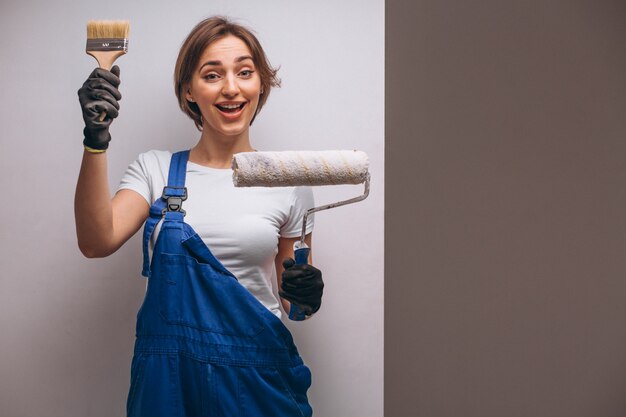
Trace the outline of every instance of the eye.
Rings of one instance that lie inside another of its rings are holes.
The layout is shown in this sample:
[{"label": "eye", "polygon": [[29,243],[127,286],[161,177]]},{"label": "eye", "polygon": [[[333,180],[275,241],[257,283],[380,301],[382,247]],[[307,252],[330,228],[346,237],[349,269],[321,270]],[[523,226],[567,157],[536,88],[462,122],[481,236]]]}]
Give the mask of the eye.
[{"label": "eye", "polygon": [[247,78],[251,77],[254,72],[253,70],[242,70],[240,73],[240,75],[246,78]]},{"label": "eye", "polygon": [[216,79],[220,77],[219,76],[217,73],[209,73],[207,74],[202,76],[202,78],[208,81],[211,81]]}]

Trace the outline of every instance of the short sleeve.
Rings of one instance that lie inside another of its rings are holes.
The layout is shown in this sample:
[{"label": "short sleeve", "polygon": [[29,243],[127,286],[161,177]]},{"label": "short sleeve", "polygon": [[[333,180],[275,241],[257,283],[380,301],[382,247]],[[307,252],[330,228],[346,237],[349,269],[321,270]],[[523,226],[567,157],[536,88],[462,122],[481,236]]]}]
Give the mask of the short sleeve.
[{"label": "short sleeve", "polygon": [[129,165],[122,178],[118,187],[118,191],[124,189],[129,189],[135,191],[141,195],[148,203],[150,205],[152,204],[151,197],[152,196],[150,184],[150,179],[148,173],[148,169],[146,165],[146,154],[141,154],[138,158]]},{"label": "short sleeve", "polygon": [[[294,187],[291,200],[288,219],[287,220],[280,230],[280,237],[289,238],[300,237],[302,230],[302,224],[304,216],[307,210],[314,207],[314,199],[312,187]],[[312,233],[314,222],[314,213],[307,218],[306,234]]]}]

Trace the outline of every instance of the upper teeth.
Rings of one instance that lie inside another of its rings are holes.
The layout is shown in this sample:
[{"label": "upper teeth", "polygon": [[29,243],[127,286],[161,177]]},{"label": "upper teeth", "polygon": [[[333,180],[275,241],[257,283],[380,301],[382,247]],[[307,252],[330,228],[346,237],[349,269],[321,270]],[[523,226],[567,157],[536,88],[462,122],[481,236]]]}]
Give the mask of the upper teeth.
[{"label": "upper teeth", "polygon": [[221,107],[229,109],[232,109],[240,107],[241,104],[222,104]]}]

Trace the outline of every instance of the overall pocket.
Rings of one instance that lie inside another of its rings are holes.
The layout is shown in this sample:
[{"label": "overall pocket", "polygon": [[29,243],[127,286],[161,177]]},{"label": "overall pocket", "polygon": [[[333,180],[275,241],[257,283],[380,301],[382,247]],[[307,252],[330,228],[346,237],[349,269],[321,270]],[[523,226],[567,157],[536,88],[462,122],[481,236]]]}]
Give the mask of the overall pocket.
[{"label": "overall pocket", "polygon": [[177,383],[178,365],[176,354],[162,354],[140,353],[133,362],[133,380],[127,404],[127,417],[175,417],[179,416],[180,403],[175,388]]},{"label": "overall pocket", "polygon": [[161,253],[159,257],[160,305],[160,312],[167,323],[191,327],[203,331],[235,336],[254,337],[264,330],[265,326],[261,318],[263,313],[259,308],[265,308],[233,277],[215,269],[211,265],[199,262],[195,258],[186,255]]},{"label": "overall pocket", "polygon": [[296,394],[276,368],[254,367],[241,367],[238,373],[240,413],[244,416],[311,417],[312,411],[305,396],[304,400]]},{"label": "overall pocket", "polygon": [[135,402],[135,397],[140,385],[142,380],[145,363],[145,355],[138,353],[133,356],[131,364],[131,379],[129,392],[127,400],[127,415],[132,415],[131,410],[133,410]]},{"label": "overall pocket", "polygon": [[229,366],[209,364],[210,384],[215,395],[216,409],[216,415],[230,416],[312,417],[312,410],[306,398],[296,393],[297,389],[290,385],[291,381],[283,377],[279,368],[273,367],[241,366]]}]

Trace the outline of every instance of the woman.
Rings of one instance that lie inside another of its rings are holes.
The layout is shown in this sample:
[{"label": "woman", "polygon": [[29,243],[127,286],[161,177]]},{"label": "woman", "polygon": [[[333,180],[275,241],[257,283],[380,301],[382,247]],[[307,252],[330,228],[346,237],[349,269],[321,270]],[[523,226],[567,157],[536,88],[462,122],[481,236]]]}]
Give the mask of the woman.
[{"label": "woman", "polygon": [[[144,225],[144,275],[149,277],[145,300],[137,316],[137,337],[131,371],[131,386],[127,404],[128,416],[309,416],[313,413],[305,395],[311,383],[309,370],[302,362],[290,334],[280,319],[281,313],[270,284],[275,265],[282,307],[287,311],[299,309],[309,317],[320,308],[323,285],[320,271],[309,265],[293,265],[293,244],[299,236],[303,212],[313,205],[311,189],[302,187],[268,188],[233,188],[230,165],[234,153],[253,151],[248,130],[278,80],[255,36],[248,29],[217,16],[200,22],[188,36],[180,50],[175,69],[175,90],[181,109],[190,116],[202,135],[192,150],[172,154],[162,151],[147,151],[129,166],[113,199],[109,194],[106,153],[111,139],[108,129],[119,110],[119,68],[94,71],[78,92],[85,122],[83,159],[76,192],[75,213],[79,248],[86,257],[104,257],[114,252]],[[312,220],[307,226],[306,244],[311,244]],[[99,121],[100,113],[106,112],[106,119]]]}]

